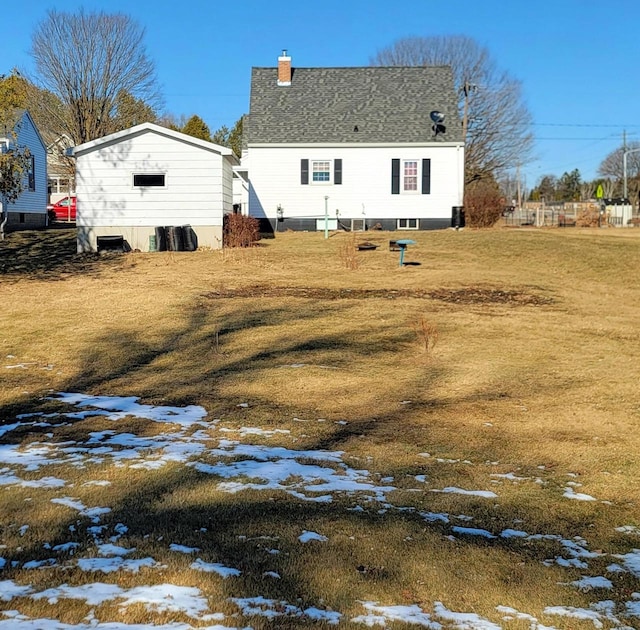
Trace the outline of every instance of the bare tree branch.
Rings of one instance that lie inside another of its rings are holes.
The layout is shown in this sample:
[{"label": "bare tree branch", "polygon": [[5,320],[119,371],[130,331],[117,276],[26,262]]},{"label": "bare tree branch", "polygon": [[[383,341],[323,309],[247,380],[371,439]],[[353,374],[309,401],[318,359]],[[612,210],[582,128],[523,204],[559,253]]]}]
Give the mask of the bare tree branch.
[{"label": "bare tree branch", "polygon": [[[611,180],[612,188],[611,194],[605,193],[607,197],[613,197],[613,191],[618,191],[622,195],[622,184],[624,177],[623,160],[624,148],[621,146],[608,154],[599,166],[598,173],[609,180]],[[626,150],[637,149],[637,151],[627,154],[627,166],[628,194],[630,198],[637,200],[640,190],[640,141],[629,142],[626,146]]]},{"label": "bare tree branch", "polygon": [[390,46],[379,51],[371,61],[371,65],[449,65],[453,70],[455,87],[458,91],[460,115],[466,130],[465,165],[465,178],[467,183],[486,178],[495,178],[505,171],[530,160],[533,146],[533,137],[530,131],[531,116],[522,97],[521,84],[507,73],[498,70],[487,49],[471,38],[464,36],[432,36],[400,39]]},{"label": "bare tree branch", "polygon": [[144,44],[144,30],[128,16],[123,14],[87,13],[81,10],[78,14],[63,13],[52,10],[37,27],[32,37],[32,52],[40,84],[55,95],[63,104],[64,110],[59,122],[64,131],[78,144],[100,137],[117,130],[124,116],[118,116],[118,99],[123,93],[153,109],[160,104],[154,65],[147,56]]}]

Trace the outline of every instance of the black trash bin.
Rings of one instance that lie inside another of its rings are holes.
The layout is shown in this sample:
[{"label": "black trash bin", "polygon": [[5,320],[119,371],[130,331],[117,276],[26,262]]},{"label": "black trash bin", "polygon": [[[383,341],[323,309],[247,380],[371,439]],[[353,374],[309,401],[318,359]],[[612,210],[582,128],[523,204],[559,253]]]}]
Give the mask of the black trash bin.
[{"label": "black trash bin", "polygon": [[184,251],[184,240],[183,231],[181,226],[168,226],[165,228],[167,236],[167,249],[170,251]]},{"label": "black trash bin", "polygon": [[155,227],[156,251],[167,251],[167,239],[165,227],[161,226],[157,226],[159,227]]},{"label": "black trash bin", "polygon": [[465,227],[465,219],[464,206],[453,206],[452,208],[451,227],[457,229]]},{"label": "black trash bin", "polygon": [[197,236],[190,224],[182,226],[184,246],[184,251],[193,251],[197,250]]}]

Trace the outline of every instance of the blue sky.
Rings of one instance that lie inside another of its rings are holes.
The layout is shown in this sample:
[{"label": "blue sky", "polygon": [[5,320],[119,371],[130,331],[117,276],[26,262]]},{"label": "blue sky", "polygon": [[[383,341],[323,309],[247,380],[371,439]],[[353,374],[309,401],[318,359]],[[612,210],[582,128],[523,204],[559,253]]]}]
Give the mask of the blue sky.
[{"label": "blue sky", "polygon": [[224,124],[231,126],[248,108],[250,71],[252,66],[274,66],[281,49],[288,49],[294,66],[367,66],[375,53],[401,37],[458,34],[468,35],[489,48],[498,66],[522,81],[525,99],[533,116],[537,159],[523,169],[530,188],[543,173],[557,174],[578,168],[586,180],[595,177],[599,162],[621,143],[624,129],[629,140],[640,140],[640,79],[638,72],[640,45],[640,3],[635,0],[536,0],[451,0],[447,1],[417,0],[403,4],[386,0],[327,0],[312,2],[286,2],[282,0],[192,0],[184,2],[161,0],[56,0],[32,0],[28,3],[4,1],[2,15],[4,37],[0,38],[0,74],[17,67],[27,72],[32,70],[29,50],[31,33],[48,9],[75,12],[80,8],[128,13],[145,28],[149,56],[155,61],[167,111],[179,115],[199,114],[213,131]]}]

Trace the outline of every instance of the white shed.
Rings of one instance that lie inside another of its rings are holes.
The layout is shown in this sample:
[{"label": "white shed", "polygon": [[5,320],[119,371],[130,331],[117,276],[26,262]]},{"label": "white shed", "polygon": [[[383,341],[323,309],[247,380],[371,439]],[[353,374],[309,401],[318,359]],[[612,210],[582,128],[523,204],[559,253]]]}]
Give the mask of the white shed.
[{"label": "white shed", "polygon": [[99,237],[122,237],[126,247],[148,252],[157,228],[171,226],[190,226],[199,247],[222,248],[223,216],[233,211],[233,166],[239,163],[230,149],[150,123],[145,123],[75,147],[70,151],[76,159],[77,225],[78,252],[97,251]]}]

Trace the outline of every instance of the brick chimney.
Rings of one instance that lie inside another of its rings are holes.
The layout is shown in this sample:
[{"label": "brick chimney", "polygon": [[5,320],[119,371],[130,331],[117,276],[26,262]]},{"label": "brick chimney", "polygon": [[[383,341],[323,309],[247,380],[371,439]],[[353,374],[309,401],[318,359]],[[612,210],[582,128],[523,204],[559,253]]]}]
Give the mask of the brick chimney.
[{"label": "brick chimney", "polygon": [[278,73],[277,82],[278,86],[291,86],[291,78],[292,74],[291,69],[291,57],[287,55],[287,50],[283,50],[282,55],[278,57]]}]

